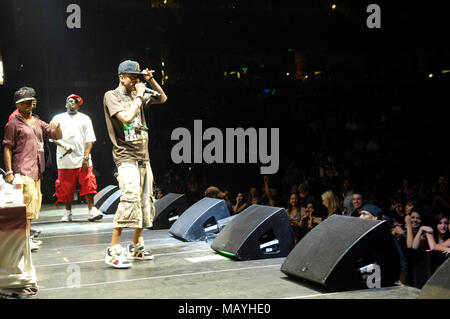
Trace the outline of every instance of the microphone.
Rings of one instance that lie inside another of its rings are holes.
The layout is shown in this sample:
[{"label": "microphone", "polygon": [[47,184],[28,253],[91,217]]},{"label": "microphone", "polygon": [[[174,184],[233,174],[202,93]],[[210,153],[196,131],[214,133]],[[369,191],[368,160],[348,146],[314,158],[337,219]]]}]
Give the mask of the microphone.
[{"label": "microphone", "polygon": [[160,97],[161,95],[160,93],[147,87],[145,89],[145,93],[147,93],[151,95],[152,96],[156,97]]},{"label": "microphone", "polygon": [[71,149],[67,150],[63,155],[61,155],[59,159],[62,159],[64,157],[68,154],[69,154],[69,153]]}]

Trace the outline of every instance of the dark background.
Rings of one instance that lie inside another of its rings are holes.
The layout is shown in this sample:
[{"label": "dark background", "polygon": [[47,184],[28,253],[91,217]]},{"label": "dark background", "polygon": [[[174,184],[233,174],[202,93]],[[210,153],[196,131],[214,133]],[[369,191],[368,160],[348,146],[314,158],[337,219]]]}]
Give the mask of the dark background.
[{"label": "dark background", "polygon": [[[449,74],[441,71],[450,69],[448,38],[450,4],[420,5],[406,1],[375,1],[381,8],[381,29],[369,29],[366,25],[368,1],[287,1],[271,0],[233,1],[191,0],[144,1],[94,0],[0,0],[0,45],[5,71],[5,84],[0,86],[1,122],[5,124],[10,113],[15,109],[13,94],[20,87],[26,85],[36,88],[38,99],[37,113],[45,122],[64,110],[65,98],[72,93],[80,94],[86,103],[80,109],[92,119],[97,139],[92,152],[100,189],[114,182],[111,143],[107,134],[103,110],[103,94],[118,85],[117,66],[124,59],[138,60],[142,68],[155,69],[157,82],[162,83],[162,70],[166,76],[163,87],[168,97],[167,103],[153,106],[146,115],[150,130],[150,155],[156,183],[165,193],[186,191],[188,180],[196,181],[198,195],[208,186],[215,185],[235,193],[246,192],[250,186],[262,186],[259,164],[174,164],[169,154],[175,142],[169,138],[176,127],[185,127],[193,131],[193,119],[203,119],[203,127],[234,128],[280,128],[280,170],[271,178],[271,185],[288,195],[290,185],[309,179],[318,179],[318,169],[327,155],[333,155],[339,176],[349,176],[354,184],[386,197],[398,188],[403,178],[408,178],[412,186],[423,182],[430,186],[442,175],[449,174],[448,131]],[[56,177],[55,148],[50,144],[52,162],[43,180],[44,202],[53,202],[54,182]],[[81,6],[81,29],[68,29],[66,8],[71,2]],[[376,141],[380,149],[374,152],[365,148],[369,141]]]}]

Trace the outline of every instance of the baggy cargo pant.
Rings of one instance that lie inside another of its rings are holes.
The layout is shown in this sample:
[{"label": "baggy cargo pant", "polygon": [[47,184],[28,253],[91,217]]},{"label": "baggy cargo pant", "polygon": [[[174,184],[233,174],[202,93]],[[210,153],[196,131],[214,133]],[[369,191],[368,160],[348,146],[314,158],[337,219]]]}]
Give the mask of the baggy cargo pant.
[{"label": "baggy cargo pant", "polygon": [[118,167],[118,174],[117,178],[121,194],[120,201],[114,219],[113,228],[147,228],[152,227],[153,220],[155,216],[155,208],[154,204],[155,200],[153,193],[153,174],[149,162],[122,162]]}]

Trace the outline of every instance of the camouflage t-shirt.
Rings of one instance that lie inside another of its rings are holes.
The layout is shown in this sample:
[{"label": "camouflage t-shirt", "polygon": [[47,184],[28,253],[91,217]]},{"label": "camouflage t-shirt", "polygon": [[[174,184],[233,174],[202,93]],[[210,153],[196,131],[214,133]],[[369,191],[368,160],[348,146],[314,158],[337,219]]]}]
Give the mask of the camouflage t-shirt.
[{"label": "camouflage t-shirt", "polygon": [[104,94],[104,109],[106,122],[109,136],[113,145],[112,153],[114,162],[117,164],[124,161],[136,161],[138,160],[149,161],[148,142],[148,133],[144,113],[144,105],[150,104],[150,94],[144,94],[144,101],[141,105],[133,122],[127,125],[122,123],[115,115],[118,112],[128,110],[133,103],[136,94],[135,90],[131,93],[119,87]]}]

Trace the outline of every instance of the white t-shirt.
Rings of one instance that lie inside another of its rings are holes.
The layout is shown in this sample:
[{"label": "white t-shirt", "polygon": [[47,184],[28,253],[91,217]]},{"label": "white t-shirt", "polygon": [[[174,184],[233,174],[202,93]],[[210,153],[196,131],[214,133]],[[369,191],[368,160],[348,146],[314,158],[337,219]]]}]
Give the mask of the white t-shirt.
[{"label": "white t-shirt", "polygon": [[[58,114],[53,117],[52,121],[59,122],[62,132],[63,139],[56,140],[59,143],[74,150],[72,153],[65,155],[62,159],[60,158],[65,152],[64,148],[57,146],[56,156],[58,169],[72,169],[81,167],[84,156],[85,147],[87,142],[95,142],[96,139],[91,120],[88,116],[80,112],[74,115],[71,115],[66,112],[64,113]],[[90,160],[88,165],[92,166],[92,161]]]}]

